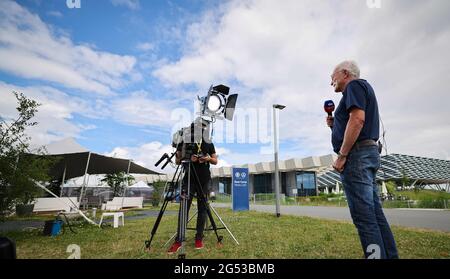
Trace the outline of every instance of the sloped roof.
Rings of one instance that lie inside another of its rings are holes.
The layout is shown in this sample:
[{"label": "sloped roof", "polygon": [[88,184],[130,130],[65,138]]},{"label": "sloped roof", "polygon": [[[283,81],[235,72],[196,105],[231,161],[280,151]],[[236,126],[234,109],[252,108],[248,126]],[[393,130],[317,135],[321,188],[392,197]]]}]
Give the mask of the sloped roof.
[{"label": "sloped roof", "polygon": [[[299,170],[316,170],[320,169],[325,168],[331,165],[337,156],[333,154],[318,157],[296,158],[285,160],[279,160],[279,168],[280,172],[286,172]],[[246,164],[234,167],[240,167],[249,168],[249,174],[261,174],[274,172],[275,168],[274,160],[271,162],[264,162],[253,164]],[[232,167],[226,166],[227,167],[213,168],[211,169],[211,173],[212,177],[230,177]]]},{"label": "sloped roof", "polygon": [[[139,165],[127,159],[120,159],[97,154],[92,152],[80,145],[74,140],[74,139],[70,138],[50,144],[45,147],[49,155],[48,156],[56,159],[57,161],[50,171],[50,175],[57,180],[62,180],[63,174],[66,180],[82,176],[87,172],[89,174],[110,174],[122,172],[127,172],[129,166],[129,173],[144,174],[159,174],[159,173]],[[32,157],[37,155],[28,155]]]},{"label": "sloped roof", "polygon": [[[394,180],[399,180],[405,177],[412,180],[418,180],[419,183],[428,184],[442,184],[447,183],[450,179],[450,160],[445,160],[428,158],[397,154],[392,154],[381,157],[381,167],[377,173],[377,181]],[[318,175],[318,187],[333,187],[336,183],[341,181],[339,173],[331,169]]]},{"label": "sloped roof", "polygon": [[45,147],[46,150],[49,155],[63,154],[80,153],[88,152],[90,151],[86,148],[77,143],[74,138],[67,138],[60,141],[54,142],[47,145]]}]

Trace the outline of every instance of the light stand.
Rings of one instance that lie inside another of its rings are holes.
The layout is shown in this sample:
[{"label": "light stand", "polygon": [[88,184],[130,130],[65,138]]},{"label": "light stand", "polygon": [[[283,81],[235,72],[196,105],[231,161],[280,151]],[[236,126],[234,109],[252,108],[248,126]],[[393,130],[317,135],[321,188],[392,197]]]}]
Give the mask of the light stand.
[{"label": "light stand", "polygon": [[278,143],[277,116],[276,109],[282,110],[287,106],[281,105],[273,105],[273,119],[274,123],[273,125],[274,129],[273,134],[274,132],[274,153],[275,175],[275,182],[276,204],[276,216],[279,217],[281,216],[280,211],[280,186],[279,175],[278,154],[278,147],[279,149]]}]

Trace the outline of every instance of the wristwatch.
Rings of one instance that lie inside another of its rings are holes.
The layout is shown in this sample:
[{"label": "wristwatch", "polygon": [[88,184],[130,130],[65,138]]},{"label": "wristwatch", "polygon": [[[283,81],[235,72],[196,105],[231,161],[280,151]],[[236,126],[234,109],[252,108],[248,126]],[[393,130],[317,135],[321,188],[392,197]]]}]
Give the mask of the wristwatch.
[{"label": "wristwatch", "polygon": [[340,158],[347,158],[348,155],[345,155],[340,152],[338,154],[339,159]]}]

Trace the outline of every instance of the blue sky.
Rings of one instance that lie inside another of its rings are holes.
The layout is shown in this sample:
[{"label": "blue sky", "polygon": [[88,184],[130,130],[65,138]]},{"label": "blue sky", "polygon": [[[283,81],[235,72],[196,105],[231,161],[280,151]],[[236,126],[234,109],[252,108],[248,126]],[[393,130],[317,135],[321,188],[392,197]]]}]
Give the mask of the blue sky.
[{"label": "blue sky", "polygon": [[[442,103],[450,101],[445,82],[450,71],[447,51],[450,47],[450,22],[446,13],[450,5],[446,0],[416,1],[382,0],[379,7],[369,7],[365,0],[329,1],[203,1],[81,0],[81,9],[68,9],[65,0],[6,0],[0,2],[0,102],[1,116],[7,119],[14,118],[14,100],[10,91],[17,90],[43,104],[37,116],[40,125],[27,132],[32,136],[34,145],[42,145],[72,136],[81,144],[94,152],[132,159],[149,167],[165,152],[170,152],[171,135],[178,122],[175,116],[184,110],[193,113],[196,95],[204,96],[210,85],[223,83],[230,86],[232,93],[240,93],[235,124],[237,128],[245,126],[245,115],[257,115],[248,120],[246,131],[257,131],[256,141],[238,141],[236,135],[231,135],[232,141],[215,143],[223,165],[251,163],[271,160],[270,108],[273,103],[287,104],[287,110],[280,112],[280,158],[331,154],[330,133],[324,122],[323,101],[332,99],[337,103],[340,98],[329,85],[329,77],[335,65],[346,59],[355,59],[360,66],[363,75],[375,88],[386,128],[389,152],[450,159],[450,116],[447,110],[438,108]],[[224,133],[221,128],[220,120],[216,128],[218,133]],[[264,124],[269,133],[260,131]]]},{"label": "blue sky", "polygon": [[[151,56],[150,61],[163,59],[172,60],[179,59],[181,54],[179,34],[171,34],[167,32],[172,28],[182,28],[212,4],[208,1],[133,1],[139,4],[137,9],[131,8],[124,4],[115,6],[110,0],[81,1],[81,9],[69,9],[64,1],[40,1],[24,0],[15,2],[31,13],[38,15],[43,22],[54,29],[55,34],[66,33],[75,44],[89,44],[95,49],[119,55],[131,55],[137,57]],[[83,145],[96,152],[102,153],[109,152],[116,146],[132,146],[144,143],[150,139],[167,142],[169,138],[170,127],[159,127],[155,133],[150,132],[151,124],[136,126],[126,125],[103,118],[98,119],[86,117],[82,114],[74,113],[72,121],[84,125],[93,125],[97,128],[84,131],[78,135],[78,141]],[[142,70],[140,79],[121,88],[116,92],[118,96],[125,96],[130,92],[143,90],[162,93],[151,95],[156,99],[164,99],[165,88],[148,72],[152,69],[151,65]],[[89,96],[89,92],[75,89],[68,91],[59,83],[50,83],[40,80],[19,77],[2,71],[0,77],[3,81],[24,86],[48,85],[66,92],[70,95],[94,100],[97,96]],[[146,53],[145,47],[151,48],[151,54]],[[180,105],[191,103],[180,101]],[[142,50],[139,45],[144,45]],[[142,67],[137,63],[136,67]]]}]

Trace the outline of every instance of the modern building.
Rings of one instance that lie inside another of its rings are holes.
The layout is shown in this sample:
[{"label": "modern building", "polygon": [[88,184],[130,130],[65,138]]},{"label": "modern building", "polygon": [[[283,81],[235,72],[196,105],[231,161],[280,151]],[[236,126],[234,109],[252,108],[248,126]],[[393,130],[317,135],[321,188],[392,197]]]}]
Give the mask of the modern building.
[{"label": "modern building", "polygon": [[[330,169],[337,155],[327,155],[319,157],[295,158],[287,160],[283,160],[279,161],[280,179],[280,185],[281,193],[287,196],[313,196],[318,194],[319,190],[317,180],[317,174]],[[249,164],[237,166],[249,169],[249,187],[250,194],[270,193],[274,193],[274,173],[275,167],[274,162],[262,162],[255,164]],[[211,190],[220,193],[231,194],[231,188],[232,180],[231,175],[232,171],[232,167],[211,168],[212,181],[211,184]]]},{"label": "modern building", "polygon": [[[381,157],[381,166],[377,174],[377,180],[380,184],[383,181],[397,181],[399,184],[406,183],[408,187],[423,188],[427,187],[450,192],[450,161],[437,159],[397,154],[392,154]],[[340,177],[338,173],[331,169],[319,172],[318,177],[318,188],[323,189],[326,187],[331,188],[335,187],[336,183],[340,183]]]},{"label": "modern building", "polygon": [[[332,192],[336,187],[336,185],[342,189],[339,173],[333,170],[332,165],[337,156],[333,154],[319,157],[296,158],[282,161],[279,161],[280,179],[280,184],[281,194],[288,196],[314,196],[328,188],[326,192]],[[437,159],[419,157],[397,154],[382,156],[381,163],[381,167],[377,175],[377,180],[381,185],[381,182],[389,180],[400,181],[409,180],[410,186],[417,187],[424,187],[428,186],[440,190],[450,191],[450,161]],[[249,169],[249,182],[250,194],[269,193],[274,193],[274,162],[261,162],[263,163],[241,165],[235,167],[243,167]],[[231,194],[232,177],[231,179],[232,167],[211,168],[212,177],[211,190],[220,193]]]}]

